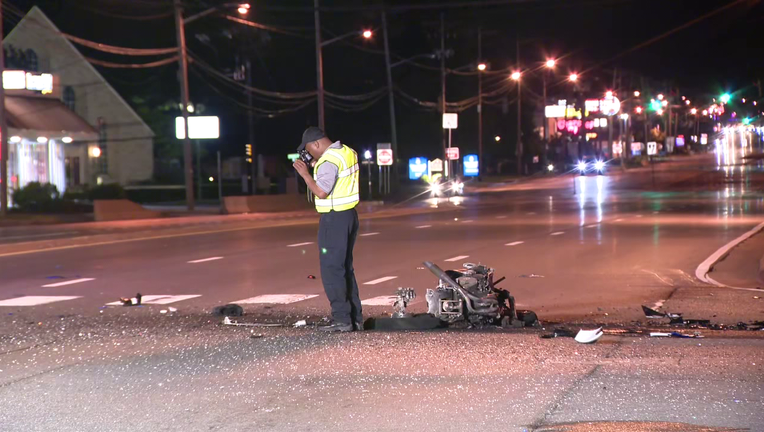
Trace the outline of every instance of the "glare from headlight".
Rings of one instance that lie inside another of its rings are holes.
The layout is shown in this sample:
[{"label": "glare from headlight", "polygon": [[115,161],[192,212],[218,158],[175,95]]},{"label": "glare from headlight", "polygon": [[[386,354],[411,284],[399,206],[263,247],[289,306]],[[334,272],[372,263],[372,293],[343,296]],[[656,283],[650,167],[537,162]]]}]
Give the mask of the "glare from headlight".
[{"label": "glare from headlight", "polygon": [[587,163],[584,161],[579,161],[577,165],[577,169],[582,172],[585,172],[587,167]]},{"label": "glare from headlight", "polygon": [[595,162],[595,168],[597,171],[601,171],[603,170],[605,166],[605,162],[600,160],[599,160]]},{"label": "glare from headlight", "polygon": [[549,164],[547,167],[548,171],[550,171],[550,172],[554,170],[554,166],[553,164]]},{"label": "glare from headlight", "polygon": [[458,181],[454,181],[452,187],[453,190],[459,192],[463,191],[464,185],[462,182]]},{"label": "glare from headlight", "polygon": [[429,188],[430,191],[435,195],[439,195],[441,192],[442,188],[440,183],[432,183]]}]

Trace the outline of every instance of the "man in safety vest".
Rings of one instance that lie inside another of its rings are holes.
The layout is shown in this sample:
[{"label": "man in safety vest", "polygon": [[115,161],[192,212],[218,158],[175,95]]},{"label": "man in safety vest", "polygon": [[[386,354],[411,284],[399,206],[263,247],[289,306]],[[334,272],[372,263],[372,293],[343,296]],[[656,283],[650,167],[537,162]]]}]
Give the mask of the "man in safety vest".
[{"label": "man in safety vest", "polygon": [[[363,329],[361,301],[353,267],[353,250],[359,227],[358,215],[355,208],[359,202],[359,168],[357,155],[354,150],[343,144],[329,140],[321,129],[311,126],[304,133],[298,151],[301,155],[301,159],[296,160],[293,166],[305,181],[309,189],[315,196],[315,207],[320,216],[318,240],[321,274],[325,291],[331,306],[333,323],[319,329],[332,332],[346,332]],[[313,167],[314,173],[312,177],[309,172],[309,164]]]}]

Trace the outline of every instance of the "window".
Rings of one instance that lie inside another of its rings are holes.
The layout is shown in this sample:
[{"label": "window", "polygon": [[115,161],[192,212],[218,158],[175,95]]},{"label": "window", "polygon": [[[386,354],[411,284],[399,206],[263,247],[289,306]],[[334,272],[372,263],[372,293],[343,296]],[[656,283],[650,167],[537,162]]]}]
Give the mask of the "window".
[{"label": "window", "polygon": [[76,98],[74,89],[70,86],[65,86],[63,92],[63,102],[70,110],[75,111],[76,102]]},{"label": "window", "polygon": [[27,69],[35,72],[39,72],[39,66],[38,57],[35,51],[31,49],[27,49],[25,53],[26,55],[26,67]]}]

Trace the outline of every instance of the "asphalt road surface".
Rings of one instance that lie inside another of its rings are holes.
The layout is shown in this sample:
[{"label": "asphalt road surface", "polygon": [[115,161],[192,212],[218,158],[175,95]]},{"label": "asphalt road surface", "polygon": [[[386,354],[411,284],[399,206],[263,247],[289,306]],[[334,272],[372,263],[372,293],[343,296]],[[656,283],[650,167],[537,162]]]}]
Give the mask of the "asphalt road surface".
[{"label": "asphalt road surface", "polygon": [[[50,245],[28,237],[5,242],[0,257],[3,281],[0,287],[0,421],[3,430],[357,430],[437,429],[442,430],[560,430],[569,422],[606,422],[568,430],[764,430],[763,352],[758,333],[704,332],[707,339],[656,339],[613,335],[591,346],[578,345],[570,339],[538,339],[541,330],[330,335],[317,335],[310,329],[256,329],[263,338],[250,339],[251,329],[224,327],[208,313],[214,306],[238,302],[248,314],[242,320],[290,323],[302,317],[314,322],[329,312],[319,273],[315,216],[285,219],[231,218],[206,227],[151,229],[136,224],[119,236],[91,233],[85,238],[70,233]],[[474,261],[494,267],[521,307],[535,310],[545,325],[609,325],[615,328],[645,323],[640,304],[730,324],[764,319],[764,304],[755,289],[738,290],[709,284],[698,278],[697,269],[719,250],[764,221],[764,202],[760,166],[728,167],[712,157],[693,157],[677,162],[600,176],[561,176],[510,184],[474,186],[464,199],[421,201],[363,218],[355,253],[355,268],[367,317],[389,314],[395,288],[403,286],[416,289],[415,312],[424,310],[424,294],[437,280],[421,266],[425,259],[446,267]],[[139,308],[108,305],[141,292],[145,305]],[[693,429],[676,423],[715,427]]]}]

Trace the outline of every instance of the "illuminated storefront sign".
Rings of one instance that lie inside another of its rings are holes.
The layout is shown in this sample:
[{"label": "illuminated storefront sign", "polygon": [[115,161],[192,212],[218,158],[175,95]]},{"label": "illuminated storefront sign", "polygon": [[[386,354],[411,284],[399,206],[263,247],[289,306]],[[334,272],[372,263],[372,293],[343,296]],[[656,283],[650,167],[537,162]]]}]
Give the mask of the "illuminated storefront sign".
[{"label": "illuminated storefront sign", "polygon": [[557,129],[561,131],[566,131],[572,134],[577,134],[582,126],[582,121],[577,119],[569,120],[565,120],[561,119],[557,121]]},{"label": "illuminated storefront sign", "polygon": [[44,94],[52,93],[53,88],[53,76],[50,74],[40,74],[27,72],[20,70],[5,70],[3,73],[3,88],[7,90],[25,90],[38,91]]},{"label": "illuminated storefront sign", "polygon": [[557,105],[550,105],[545,107],[545,118],[561,118],[580,119],[582,116],[581,110],[577,109],[571,105],[567,105],[567,100],[559,100]]},{"label": "illuminated storefront sign", "polygon": [[589,99],[585,101],[585,106],[586,114],[593,112],[600,112],[608,116],[616,115],[620,110],[620,102],[618,98],[614,96],[610,96],[602,99]]}]

